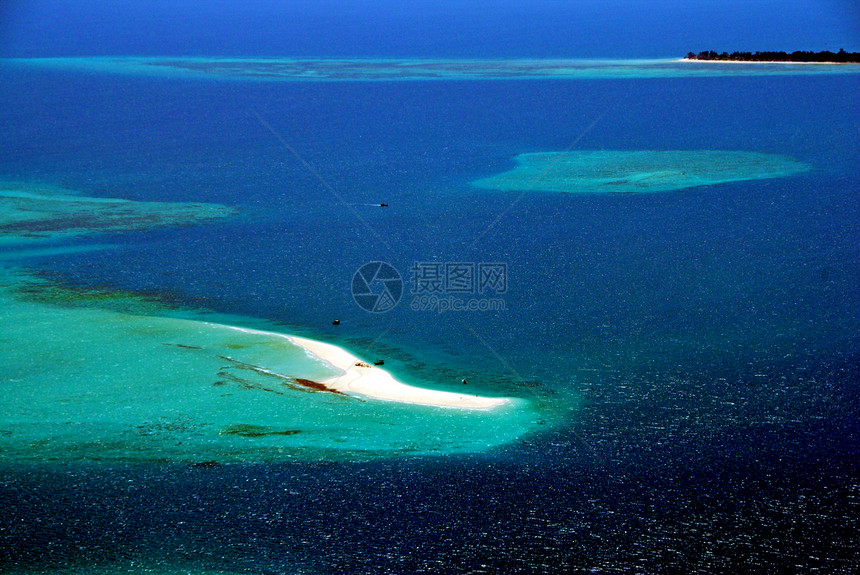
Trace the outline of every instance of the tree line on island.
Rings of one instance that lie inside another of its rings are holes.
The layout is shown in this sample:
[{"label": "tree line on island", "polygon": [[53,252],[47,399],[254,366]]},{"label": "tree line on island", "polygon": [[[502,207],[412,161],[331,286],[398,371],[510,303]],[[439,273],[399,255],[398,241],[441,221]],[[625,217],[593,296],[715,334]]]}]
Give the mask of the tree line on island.
[{"label": "tree line on island", "polygon": [[719,61],[764,62],[789,62],[860,63],[860,52],[847,52],[841,48],[839,52],[823,51],[819,52],[805,51],[796,51],[789,53],[783,51],[743,52],[736,51],[731,53],[725,52],[719,53],[715,51],[705,51],[698,53],[689,52],[684,59],[691,60]]}]

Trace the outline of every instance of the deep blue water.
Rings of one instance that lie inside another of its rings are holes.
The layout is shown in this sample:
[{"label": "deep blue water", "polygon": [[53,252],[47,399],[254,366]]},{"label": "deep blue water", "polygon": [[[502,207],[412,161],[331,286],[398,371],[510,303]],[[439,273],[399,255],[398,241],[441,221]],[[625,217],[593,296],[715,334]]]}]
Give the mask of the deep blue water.
[{"label": "deep blue water", "polygon": [[860,50],[860,12],[855,1],[762,0],[744,3],[728,0],[689,2],[678,0],[527,1],[517,0],[416,0],[406,3],[395,0],[364,1],[360,0],[252,0],[241,4],[231,0],[208,1],[205,9],[192,0],[152,0],[148,2],[113,2],[109,0],[7,0],[0,8],[0,48],[15,56],[98,55],[177,55],[373,57],[518,57],[631,58],[680,56],[691,50],[791,50]]},{"label": "deep blue water", "polygon": [[[193,469],[169,466],[5,466],[0,471],[0,570],[137,561],[255,573],[547,573],[601,568],[611,572],[808,572],[846,572],[857,563],[860,324],[860,192],[858,76],[630,80],[359,83],[318,84],[185,81],[16,70],[0,67],[0,177],[53,183],[94,194],[150,200],[214,201],[242,207],[242,217],[232,222],[112,237],[121,249],[38,261],[69,282],[159,293],[180,303],[273,320],[353,344],[378,338],[395,352],[394,372],[443,366],[492,379],[541,381],[527,390],[553,409],[559,426],[487,455],[359,463],[305,463]],[[795,1],[766,21],[767,9],[717,7],[643,13],[640,2],[572,8],[566,3],[461,8],[427,3],[428,21],[384,3],[371,10],[352,3],[290,4],[289,34],[263,16],[265,3],[241,10],[225,1],[206,14],[158,2],[139,14],[93,2],[72,13],[57,2],[38,2],[52,17],[9,21],[3,51],[10,55],[119,53],[637,57],[680,55],[693,48],[797,48],[857,48],[857,13],[848,3],[817,11]],[[525,195],[488,233],[486,227],[511,205],[512,195],[470,188],[469,181],[508,169],[518,152],[563,150],[576,141],[575,149],[725,149],[785,154],[814,166],[807,175],[640,196]],[[441,315],[400,307],[385,315],[366,314],[353,303],[348,282],[361,263],[387,260],[405,273],[412,261],[504,261],[511,279],[504,312]],[[120,30],[86,39],[74,33],[76,18],[113,22],[122,15]],[[258,121],[260,115],[322,176],[325,186]],[[355,206],[359,220],[326,186]],[[329,22],[317,36],[306,23]],[[361,205],[386,201],[388,209]],[[13,2],[6,15],[24,10]]]}]

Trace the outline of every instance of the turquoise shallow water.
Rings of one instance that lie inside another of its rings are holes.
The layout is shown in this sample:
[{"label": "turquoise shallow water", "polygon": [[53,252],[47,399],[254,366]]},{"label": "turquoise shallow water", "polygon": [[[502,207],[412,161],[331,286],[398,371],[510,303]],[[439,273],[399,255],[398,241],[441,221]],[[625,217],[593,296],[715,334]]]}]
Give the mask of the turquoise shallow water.
[{"label": "turquoise shallow water", "polygon": [[[537,416],[524,402],[487,411],[416,406],[309,390],[294,378],[322,381],[338,373],[274,332],[243,332],[213,321],[212,317],[193,319],[160,316],[158,306],[150,306],[148,316],[116,310],[133,304],[109,294],[85,299],[73,292],[45,294],[50,288],[8,272],[3,277],[3,361],[0,375],[4,383],[3,419],[0,428],[0,459],[7,461],[159,461],[180,462],[281,461],[293,458],[357,458],[482,450],[514,440],[535,425]],[[26,296],[15,290],[22,283],[27,283]]]},{"label": "turquoise shallow water", "polygon": [[631,60],[515,59],[351,59],[287,58],[277,59],[241,58],[204,58],[81,57],[75,58],[38,58],[10,60],[14,64],[39,68],[191,79],[210,79],[254,81],[374,81],[544,79],[569,80],[723,77],[837,74],[860,74],[860,65],[797,64],[761,63],[748,64],[681,61],[674,59]]},{"label": "turquoise shallow water", "polygon": [[236,214],[234,210],[222,205],[195,203],[136,202],[122,199],[86,196],[60,187],[28,182],[0,182],[0,243],[5,244],[35,245],[50,240],[60,240],[102,233],[119,232],[167,226],[185,225],[225,218]]},{"label": "turquoise shallow water", "polygon": [[475,181],[473,185],[482,188],[515,191],[546,191],[592,193],[634,193],[668,191],[740,181],[784,177],[807,171],[810,167],[786,157],[756,153],[699,150],[695,151],[588,151],[524,154],[516,157],[517,166],[508,172]]}]

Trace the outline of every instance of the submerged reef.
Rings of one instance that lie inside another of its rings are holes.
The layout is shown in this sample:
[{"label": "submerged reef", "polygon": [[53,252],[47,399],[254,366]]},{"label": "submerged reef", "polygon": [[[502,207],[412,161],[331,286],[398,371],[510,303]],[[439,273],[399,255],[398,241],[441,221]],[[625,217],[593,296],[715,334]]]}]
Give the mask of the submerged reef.
[{"label": "submerged reef", "polygon": [[643,59],[621,60],[593,59],[381,59],[359,58],[225,58],[129,57],[10,58],[7,63],[22,66],[100,73],[187,79],[277,81],[306,82],[345,81],[506,80],[535,79],[560,80],[583,79],[656,78],[766,75],[859,73],[860,69],[854,66],[739,66],[733,67],[698,65],[685,59]]},{"label": "submerged reef", "polygon": [[634,193],[659,192],[738,181],[784,177],[808,171],[808,165],[783,156],[751,152],[701,150],[697,151],[581,151],[520,154],[515,158],[517,166],[506,172],[472,182],[475,187],[498,190],[566,192],[573,193]]},{"label": "submerged reef", "polygon": [[0,182],[0,244],[23,243],[33,240],[49,240],[111,232],[134,231],[166,226],[186,225],[223,218],[235,214],[235,209],[218,204],[175,202],[143,202],[112,198],[84,196],[73,191],[32,184]]}]

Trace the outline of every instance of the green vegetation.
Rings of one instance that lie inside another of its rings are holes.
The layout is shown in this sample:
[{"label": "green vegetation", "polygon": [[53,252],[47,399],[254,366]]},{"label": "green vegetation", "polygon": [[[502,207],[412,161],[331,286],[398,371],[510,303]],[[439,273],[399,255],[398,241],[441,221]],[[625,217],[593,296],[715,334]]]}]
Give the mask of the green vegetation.
[{"label": "green vegetation", "polygon": [[736,51],[731,53],[726,52],[718,53],[714,51],[704,51],[697,54],[692,52],[688,53],[685,59],[690,60],[717,61],[762,62],[824,63],[860,63],[860,52],[847,52],[842,48],[837,53],[826,51],[817,52],[805,51],[796,51],[789,53],[783,51],[745,52]]}]

